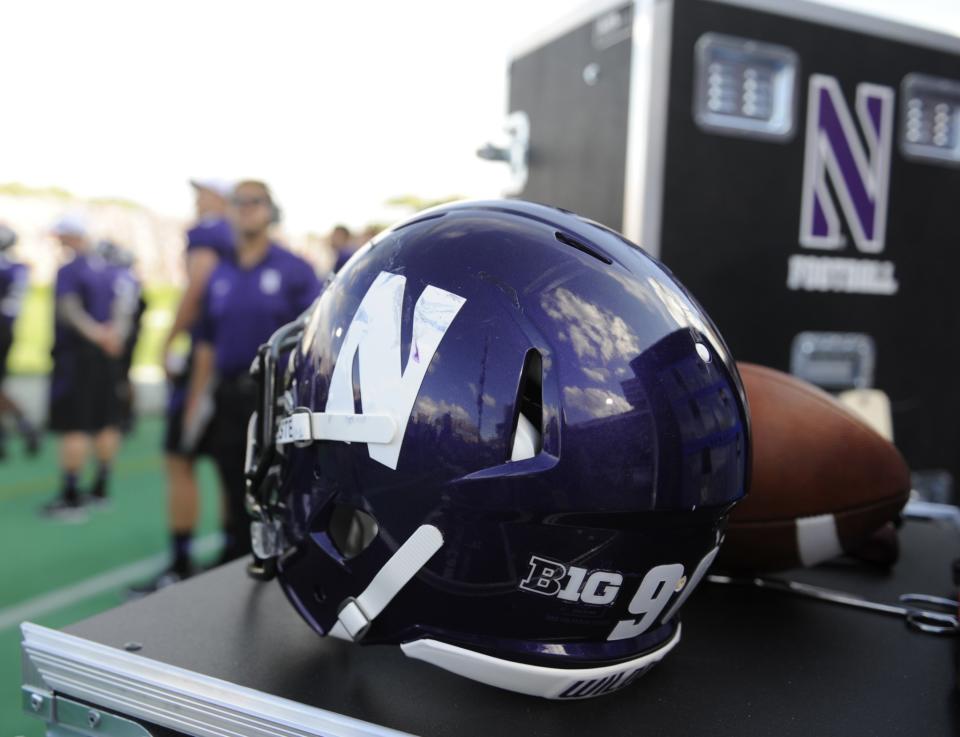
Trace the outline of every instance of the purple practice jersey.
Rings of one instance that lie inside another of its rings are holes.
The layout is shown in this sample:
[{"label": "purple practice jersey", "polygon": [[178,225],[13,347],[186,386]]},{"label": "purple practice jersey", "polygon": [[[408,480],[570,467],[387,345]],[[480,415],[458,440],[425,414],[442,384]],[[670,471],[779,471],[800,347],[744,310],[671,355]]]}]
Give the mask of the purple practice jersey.
[{"label": "purple practice jersey", "polygon": [[309,307],[320,292],[321,286],[311,266],[301,258],[272,243],[265,258],[254,267],[244,268],[232,262],[221,261],[212,274],[205,293],[197,333],[198,341],[210,343],[215,350],[217,374],[228,380],[247,372],[259,346],[267,340],[276,329],[293,320]]},{"label": "purple practice jersey", "polygon": [[[191,228],[187,232],[187,239],[186,250],[188,254],[198,249],[211,249],[217,256],[219,263],[232,262],[235,258],[235,247],[233,230],[226,218],[214,216],[202,218]],[[187,390],[186,376],[181,380],[173,383],[168,402],[168,413],[174,413],[180,409],[185,401]],[[198,338],[197,334],[199,327],[198,322],[195,322],[187,328],[192,340],[195,344]]]},{"label": "purple practice jersey", "polygon": [[233,231],[228,221],[220,217],[202,218],[198,223],[187,232],[187,252],[200,248],[208,248],[213,250],[220,260],[233,260],[235,251]]},{"label": "purple practice jersey", "polygon": [[[76,254],[73,260],[58,269],[55,287],[55,299],[58,301],[67,296],[74,295],[79,299],[84,311],[94,320],[100,323],[107,323],[111,321],[114,296],[113,269],[99,256],[93,253]],[[81,338],[72,327],[55,315],[55,352],[74,349]]]},{"label": "purple practice jersey", "polygon": [[26,265],[9,260],[6,256],[0,253],[0,322],[5,323],[5,327],[10,328],[20,312],[22,302],[28,286],[28,269]]}]

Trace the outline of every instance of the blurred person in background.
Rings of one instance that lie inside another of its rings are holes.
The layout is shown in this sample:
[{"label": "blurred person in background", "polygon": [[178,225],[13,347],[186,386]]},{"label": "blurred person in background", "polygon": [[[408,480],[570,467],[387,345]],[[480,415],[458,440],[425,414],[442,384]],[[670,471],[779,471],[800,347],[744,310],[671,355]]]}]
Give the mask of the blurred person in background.
[{"label": "blurred person in background", "polygon": [[[196,456],[208,454],[207,433],[186,444],[182,435],[184,410],[196,339],[196,328],[202,300],[210,275],[220,262],[231,262],[234,258],[234,236],[226,215],[232,184],[222,179],[195,179],[190,181],[195,194],[196,221],[186,234],[186,286],[177,309],[174,320],[163,346],[164,363],[170,386],[166,415],[166,431],[164,439],[165,464],[167,475],[168,521],[171,555],[169,567],[152,580],[132,589],[133,594],[143,594],[187,578],[194,572],[191,550],[194,532],[199,519],[199,491],[194,464]],[[189,349],[177,351],[177,344],[186,342],[185,337],[189,340]]]},{"label": "blurred person in background", "polygon": [[214,416],[210,426],[211,450],[228,498],[227,532],[221,561],[225,562],[250,552],[249,520],[245,507],[245,458],[248,420],[257,406],[257,388],[249,370],[259,347],[280,327],[296,318],[311,305],[320,292],[320,284],[311,265],[271,240],[269,232],[280,216],[268,186],[260,181],[248,180],[239,183],[233,193],[229,214],[236,238],[236,262],[221,261],[213,272],[203,297],[196,346],[184,421],[184,435],[196,437],[197,432],[192,430],[203,402],[214,386]]},{"label": "blurred person in background", "polygon": [[[113,307],[114,295],[110,270],[89,241],[85,220],[78,215],[66,215],[56,223],[52,231],[73,258],[58,269],[55,287],[53,367],[50,390],[49,428],[61,435],[61,465],[63,481],[60,494],[40,510],[44,516],[73,521],[84,520],[83,507],[85,503],[104,503],[107,498],[110,467],[120,444],[119,418],[119,402],[116,389],[118,362],[129,325],[114,321]],[[82,498],[78,488],[79,475],[87,463],[92,438],[98,471],[89,494]]]},{"label": "blurred person in background", "polygon": [[97,243],[97,251],[107,264],[113,291],[112,318],[115,323],[126,326],[126,332],[117,375],[117,391],[120,403],[120,428],[123,434],[131,433],[135,424],[134,401],[134,389],[130,375],[134,352],[140,333],[142,318],[147,306],[143,296],[142,284],[133,267],[134,263],[133,253],[108,240],[104,240]]},{"label": "blurred person in background", "polygon": [[39,450],[39,435],[16,402],[4,392],[2,385],[6,376],[8,356],[13,343],[15,321],[19,314],[28,285],[28,266],[13,260],[9,254],[17,239],[16,233],[8,226],[0,224],[0,460],[6,456],[4,418],[7,414],[12,416],[24,440],[27,453],[34,456]]},{"label": "blurred person in background", "polygon": [[382,231],[387,227],[379,224],[368,224],[364,229],[359,244],[364,245],[378,235]]},{"label": "blurred person in background", "polygon": [[353,240],[351,232],[346,226],[341,224],[334,227],[329,237],[330,244],[334,251],[336,256],[333,273],[338,272],[342,267],[353,255],[357,249],[356,245]]}]

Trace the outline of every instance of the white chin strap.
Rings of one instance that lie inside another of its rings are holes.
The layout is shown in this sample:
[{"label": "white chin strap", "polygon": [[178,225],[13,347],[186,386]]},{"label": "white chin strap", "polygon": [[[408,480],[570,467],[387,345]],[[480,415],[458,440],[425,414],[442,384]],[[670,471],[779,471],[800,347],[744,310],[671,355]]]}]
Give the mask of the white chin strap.
[{"label": "white chin strap", "polygon": [[[301,446],[317,441],[329,440],[347,442],[359,442],[384,445],[391,443],[396,436],[397,424],[392,416],[385,414],[360,414],[313,412],[301,407],[278,421],[274,442],[279,446],[293,444]],[[541,441],[541,435],[528,418],[520,413],[511,451],[511,461],[524,460],[535,456]]]},{"label": "white chin strap", "polygon": [[349,597],[341,604],[337,622],[327,634],[331,636],[350,641],[361,639],[373,621],[443,545],[443,538],[439,529],[431,525],[422,525],[403,543],[374,577],[365,590],[357,597]]},{"label": "white chin strap", "polygon": [[[679,624],[671,639],[656,650],[633,659],[611,665],[588,668],[556,668],[520,663],[498,658],[428,638],[400,644],[402,651],[409,657],[422,660],[467,678],[511,691],[554,699],[568,700],[592,697],[618,690],[635,680],[673,649],[681,637]],[[346,598],[340,606],[337,621],[327,634],[352,643],[362,639],[376,618],[443,545],[443,537],[438,528],[432,525],[421,525],[395,552],[359,596]]]},{"label": "white chin strap", "polygon": [[390,442],[396,433],[396,423],[390,415],[331,413],[311,412],[307,410],[295,410],[292,414],[285,416],[278,422],[275,438],[276,445],[295,444],[308,444],[315,441],[328,440],[385,444]]}]

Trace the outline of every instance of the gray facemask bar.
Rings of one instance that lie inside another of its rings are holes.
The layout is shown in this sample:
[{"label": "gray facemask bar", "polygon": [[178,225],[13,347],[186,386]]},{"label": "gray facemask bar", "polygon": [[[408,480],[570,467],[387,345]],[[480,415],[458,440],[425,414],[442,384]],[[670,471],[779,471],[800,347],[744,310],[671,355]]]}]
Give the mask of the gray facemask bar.
[{"label": "gray facemask bar", "polygon": [[[258,381],[260,402],[258,410],[249,420],[246,457],[246,508],[254,519],[254,536],[265,527],[274,527],[270,510],[274,481],[270,476],[276,457],[276,445],[275,440],[277,405],[282,396],[282,387],[277,387],[277,369],[281,355],[298,347],[312,311],[312,306],[295,320],[279,328],[260,349],[249,371]],[[255,554],[254,561],[248,568],[250,575],[257,578],[272,578],[274,574],[272,561],[262,559]]]}]

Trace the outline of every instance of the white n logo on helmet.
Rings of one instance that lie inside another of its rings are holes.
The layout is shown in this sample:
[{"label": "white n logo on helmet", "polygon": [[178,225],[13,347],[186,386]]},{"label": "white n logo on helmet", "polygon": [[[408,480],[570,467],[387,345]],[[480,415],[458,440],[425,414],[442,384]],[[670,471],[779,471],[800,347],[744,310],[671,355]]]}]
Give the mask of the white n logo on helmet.
[{"label": "white n logo on helmet", "polygon": [[368,451],[371,458],[391,468],[396,468],[406,427],[424,377],[438,346],[466,299],[437,287],[427,285],[415,305],[409,355],[405,369],[401,370],[401,330],[403,297],[406,280],[404,276],[381,272],[370,286],[348,328],[334,367],[325,410],[329,414],[355,414],[352,370],[355,357],[359,351],[359,379],[363,415],[387,415],[395,421],[397,429],[387,443],[368,443]]}]

